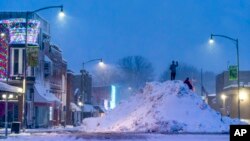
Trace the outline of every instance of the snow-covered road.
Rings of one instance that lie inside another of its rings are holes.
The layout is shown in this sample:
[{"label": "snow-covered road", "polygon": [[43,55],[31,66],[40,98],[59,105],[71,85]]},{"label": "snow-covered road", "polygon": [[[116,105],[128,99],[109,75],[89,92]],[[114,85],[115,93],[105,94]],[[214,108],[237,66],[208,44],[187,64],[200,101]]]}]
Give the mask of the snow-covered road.
[{"label": "snow-covered road", "polygon": [[172,134],[168,135],[164,134],[132,134],[134,133],[128,134],[118,134],[120,133],[113,134],[83,133],[67,133],[63,134],[51,133],[37,133],[33,134],[24,134],[16,136],[12,136],[10,137],[5,141],[104,141],[102,140],[109,141],[160,141],[229,141],[229,135],[225,134],[209,134],[205,135],[199,134],[183,134],[185,135],[179,134]]}]

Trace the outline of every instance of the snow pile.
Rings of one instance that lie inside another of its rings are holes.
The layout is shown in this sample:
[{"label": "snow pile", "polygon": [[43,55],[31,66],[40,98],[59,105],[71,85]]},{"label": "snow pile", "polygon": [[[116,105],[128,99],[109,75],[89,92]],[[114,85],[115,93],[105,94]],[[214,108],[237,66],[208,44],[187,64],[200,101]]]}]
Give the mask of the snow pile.
[{"label": "snow pile", "polygon": [[239,120],[227,117],[223,117],[217,112],[212,109],[196,94],[190,90],[188,88],[182,81],[167,81],[163,83],[155,82],[148,83],[143,90],[144,91],[133,96],[127,101],[122,103],[113,110],[106,114],[106,116],[98,118],[89,118],[84,120],[82,126],[84,131],[99,132],[162,132],[166,133],[185,132],[229,132],[229,124],[242,124]]}]

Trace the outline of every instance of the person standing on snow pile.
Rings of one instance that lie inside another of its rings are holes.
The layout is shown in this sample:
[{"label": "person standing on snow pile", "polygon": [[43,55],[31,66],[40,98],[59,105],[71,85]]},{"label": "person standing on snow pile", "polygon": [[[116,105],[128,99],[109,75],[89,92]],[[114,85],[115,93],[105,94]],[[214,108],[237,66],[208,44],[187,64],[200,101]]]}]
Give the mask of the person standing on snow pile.
[{"label": "person standing on snow pile", "polygon": [[178,62],[176,60],[176,64],[175,61],[172,61],[172,64],[171,64],[169,69],[171,70],[171,80],[175,80],[176,72],[176,67],[178,66]]},{"label": "person standing on snow pile", "polygon": [[189,79],[189,78],[188,76],[184,82],[189,88],[191,90],[193,90],[193,87]]}]

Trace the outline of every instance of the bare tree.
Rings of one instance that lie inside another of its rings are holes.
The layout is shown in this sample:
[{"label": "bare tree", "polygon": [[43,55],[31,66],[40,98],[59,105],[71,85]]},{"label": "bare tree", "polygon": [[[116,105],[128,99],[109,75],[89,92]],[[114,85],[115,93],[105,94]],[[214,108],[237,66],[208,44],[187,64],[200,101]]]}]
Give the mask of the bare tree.
[{"label": "bare tree", "polygon": [[118,84],[121,76],[120,70],[115,66],[107,64],[104,64],[106,65],[102,68],[97,68],[94,70],[93,81],[94,85],[97,86],[106,86],[116,84]]},{"label": "bare tree", "polygon": [[129,86],[133,87],[137,89],[143,86],[144,86],[145,83],[149,81],[152,81],[154,76],[153,73],[154,70],[151,62],[150,62],[145,58],[141,56],[128,56],[123,58],[118,61],[118,67],[121,71],[122,75],[121,82]]}]

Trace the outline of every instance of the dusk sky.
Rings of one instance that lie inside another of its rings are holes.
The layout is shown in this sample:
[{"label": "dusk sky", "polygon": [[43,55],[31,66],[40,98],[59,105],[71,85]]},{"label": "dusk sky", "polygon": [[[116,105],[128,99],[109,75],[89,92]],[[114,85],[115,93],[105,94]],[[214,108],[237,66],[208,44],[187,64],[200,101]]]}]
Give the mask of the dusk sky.
[{"label": "dusk sky", "polygon": [[239,39],[240,67],[241,70],[250,70],[250,0],[0,0],[0,11],[31,11],[47,6],[63,4],[66,16],[63,21],[57,20],[57,9],[51,9],[47,11],[42,11],[38,13],[51,24],[52,43],[59,45],[63,52],[63,56],[68,63],[68,68],[78,73],[82,66],[82,62],[97,58],[103,58],[106,63],[110,64],[114,64],[121,58],[130,55],[140,55],[145,57],[153,63],[157,74],[161,73],[168,67],[172,60],[176,60],[180,62],[184,62],[203,70],[214,71],[218,73],[226,69],[228,65],[232,65],[236,63],[236,48],[234,42],[223,38],[215,38],[216,42],[215,46],[209,46],[208,42],[211,33],[225,35]]}]

